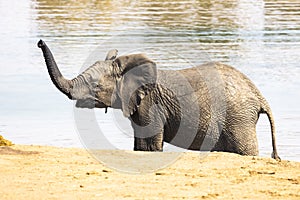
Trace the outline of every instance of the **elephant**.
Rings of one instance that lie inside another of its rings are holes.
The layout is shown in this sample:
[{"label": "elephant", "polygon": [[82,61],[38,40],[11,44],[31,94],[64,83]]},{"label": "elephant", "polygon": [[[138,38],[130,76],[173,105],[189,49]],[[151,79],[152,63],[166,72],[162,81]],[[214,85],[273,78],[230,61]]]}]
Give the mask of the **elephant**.
[{"label": "elephant", "polygon": [[259,155],[256,131],[256,125],[261,113],[267,114],[271,128],[272,148],[273,146],[272,158],[280,160],[276,149],[275,126],[274,119],[269,104],[249,78],[236,69],[228,65],[217,62],[210,62],[197,66],[176,70],[158,70],[155,62],[143,54],[134,54],[118,56],[118,51],[114,49],[108,52],[105,60],[96,62],[72,80],[65,79],[60,71],[50,50],[44,41],[40,40],[37,45],[42,51],[51,80],[56,87],[71,100],[76,100],[75,106],[79,108],[106,108],[121,109],[124,116],[130,120],[134,133],[134,151],[162,151],[165,142],[184,149],[202,151],[219,151],[235,153],[242,155],[255,156]]}]

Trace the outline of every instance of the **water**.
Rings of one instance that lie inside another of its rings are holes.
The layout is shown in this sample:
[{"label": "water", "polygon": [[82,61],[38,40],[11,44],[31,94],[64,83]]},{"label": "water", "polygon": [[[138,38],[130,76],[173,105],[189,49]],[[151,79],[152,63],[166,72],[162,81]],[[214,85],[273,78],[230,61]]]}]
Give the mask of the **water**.
[{"label": "water", "polygon": [[[253,80],[269,102],[275,116],[277,132],[277,139],[280,156],[284,159],[300,161],[300,108],[298,104],[300,100],[300,2],[296,0],[262,1],[232,0],[228,1],[214,0],[210,1],[182,0],[167,2],[158,0],[154,1],[114,1],[70,1],[66,3],[60,1],[32,0],[7,1],[0,0],[1,17],[0,22],[0,70],[0,134],[18,144],[31,144],[84,147],[77,132],[74,120],[73,104],[53,86],[47,73],[41,53],[36,44],[40,38],[44,39],[52,50],[62,72],[68,79],[76,76],[80,70],[97,60],[104,59],[107,51],[112,48],[117,48],[121,54],[142,51],[158,63],[159,68],[182,68],[208,61],[220,61],[234,66]],[[106,116],[103,110],[97,110],[96,113],[100,128],[105,132],[106,138],[120,149],[133,149],[132,135],[124,134],[115,122],[116,115],[111,108]],[[262,115],[257,126],[260,155],[269,157],[271,150],[270,128],[266,116]]]}]

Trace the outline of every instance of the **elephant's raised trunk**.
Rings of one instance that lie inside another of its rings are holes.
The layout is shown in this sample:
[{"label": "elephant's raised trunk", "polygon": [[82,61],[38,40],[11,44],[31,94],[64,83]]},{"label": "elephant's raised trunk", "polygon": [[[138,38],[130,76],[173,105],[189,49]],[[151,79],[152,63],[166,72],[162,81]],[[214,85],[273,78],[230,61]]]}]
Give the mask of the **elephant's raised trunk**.
[{"label": "elephant's raised trunk", "polygon": [[48,71],[52,81],[57,88],[63,93],[67,95],[71,100],[72,98],[71,92],[72,86],[72,81],[65,79],[62,75],[58,68],[54,58],[50,50],[44,41],[40,40],[37,45],[38,45],[38,47],[42,49],[43,55],[44,56]]}]

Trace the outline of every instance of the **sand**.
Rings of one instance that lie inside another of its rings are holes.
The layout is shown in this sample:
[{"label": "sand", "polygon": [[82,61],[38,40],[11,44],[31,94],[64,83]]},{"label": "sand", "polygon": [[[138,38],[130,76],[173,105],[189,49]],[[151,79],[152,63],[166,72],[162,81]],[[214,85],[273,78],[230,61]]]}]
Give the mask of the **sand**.
[{"label": "sand", "polygon": [[[51,147],[47,146],[29,146],[16,145],[9,147],[0,147],[0,199],[300,199],[300,163],[282,160],[281,162],[268,158],[242,156],[235,154],[215,152],[208,154],[205,158],[200,159],[199,153],[191,152],[182,153],[178,159],[171,165],[158,171],[136,174],[132,174],[116,171],[102,164],[92,156],[85,149]],[[110,150],[112,151],[98,151],[107,159],[121,152]],[[168,157],[168,153],[159,153],[160,158]],[[137,152],[131,152],[132,155],[144,155]],[[126,157],[120,160],[122,166]]]}]

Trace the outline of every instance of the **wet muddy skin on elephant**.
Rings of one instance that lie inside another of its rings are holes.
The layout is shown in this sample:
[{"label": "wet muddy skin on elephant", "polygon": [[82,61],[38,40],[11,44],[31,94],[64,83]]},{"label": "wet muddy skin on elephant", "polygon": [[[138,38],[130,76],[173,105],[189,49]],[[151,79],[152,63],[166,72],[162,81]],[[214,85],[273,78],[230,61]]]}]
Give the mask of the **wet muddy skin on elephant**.
[{"label": "wet muddy skin on elephant", "polygon": [[54,85],[63,93],[73,100],[77,101],[76,106],[83,108],[105,108],[109,107],[121,109],[124,116],[130,119],[134,132],[134,150],[147,151],[162,151],[164,141],[186,149],[234,152],[243,155],[258,155],[258,147],[256,133],[256,124],[261,113],[267,114],[270,123],[273,149],[272,158],[280,159],[277,153],[276,144],[274,119],[270,108],[266,100],[252,82],[243,74],[232,67],[221,63],[212,62],[199,66],[181,70],[158,70],[154,61],[141,54],[134,54],[117,57],[117,50],[110,50],[104,61],[98,61],[74,79],[68,80],[63,77],[58,68],[51,52],[43,40],[38,42],[38,47],[42,49],[48,71]]}]

